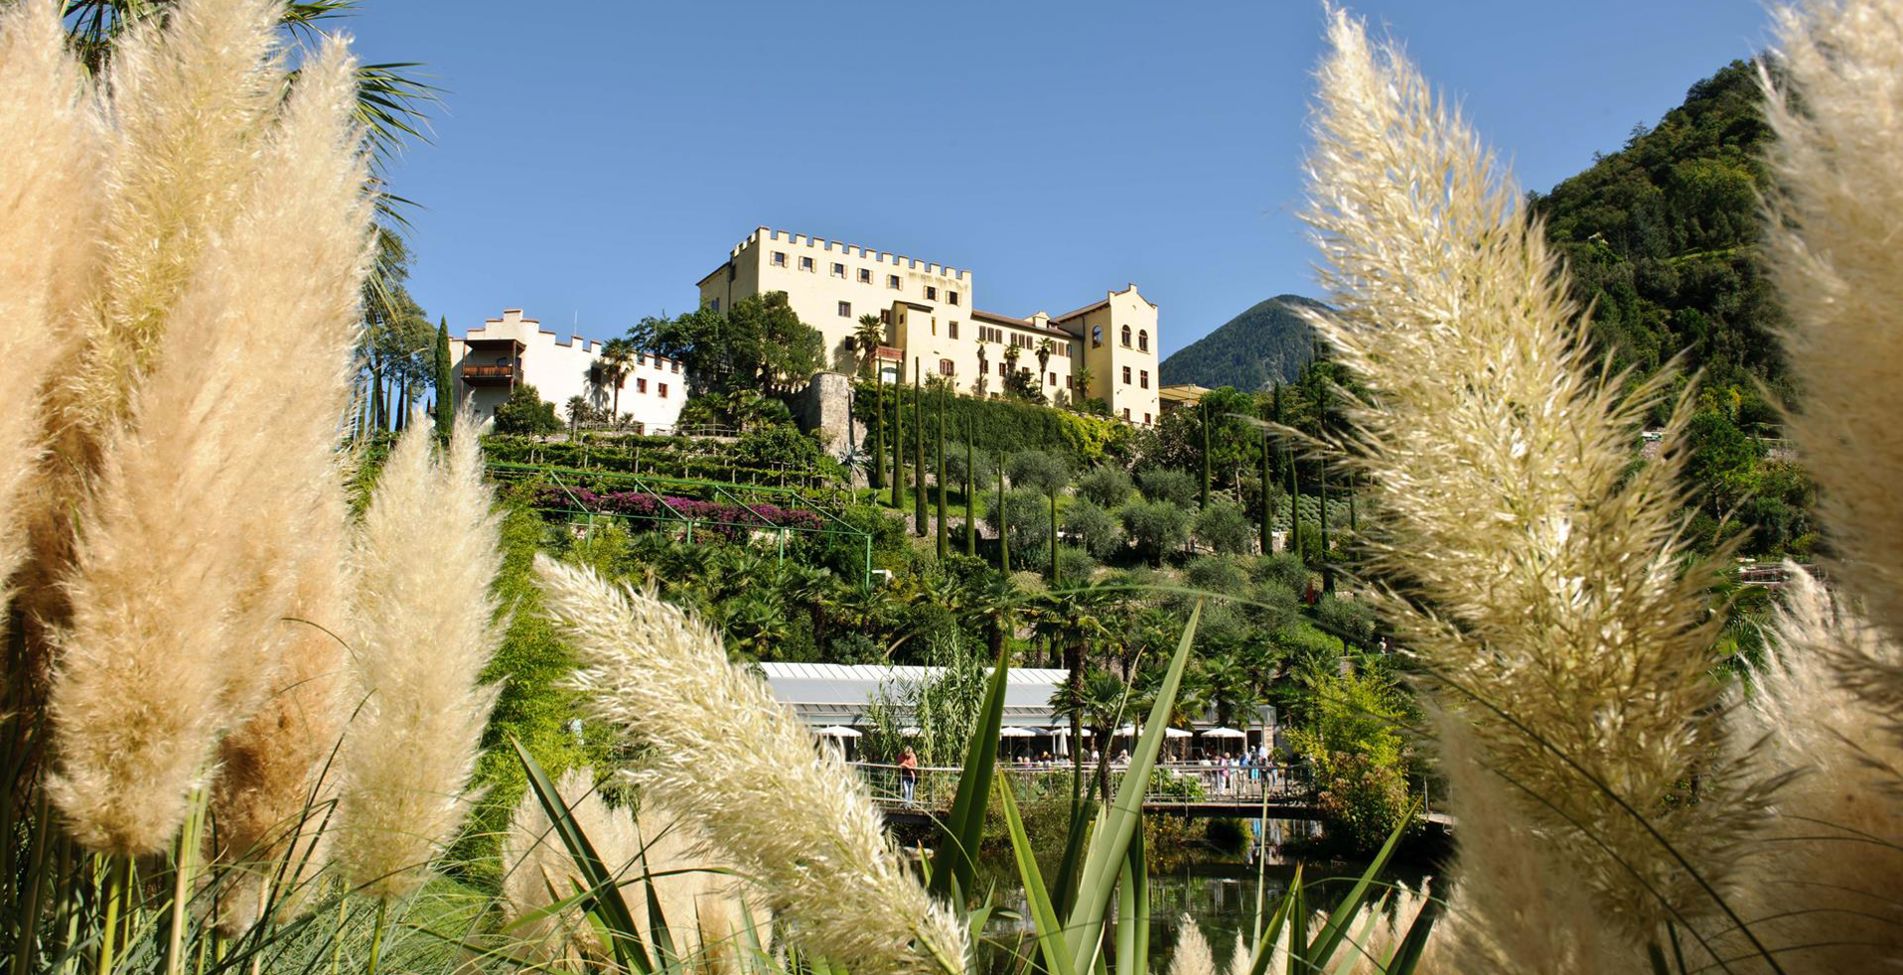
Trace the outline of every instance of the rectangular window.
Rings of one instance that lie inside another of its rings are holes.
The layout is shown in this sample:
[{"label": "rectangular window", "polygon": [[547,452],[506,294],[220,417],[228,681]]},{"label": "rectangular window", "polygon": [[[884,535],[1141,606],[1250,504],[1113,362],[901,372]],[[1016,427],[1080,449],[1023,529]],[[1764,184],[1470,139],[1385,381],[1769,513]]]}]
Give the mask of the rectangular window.
[{"label": "rectangular window", "polygon": [[858,279],[859,283],[871,284],[873,279],[871,269],[861,268],[858,271]]},{"label": "rectangular window", "polygon": [[948,290],[947,295],[947,300],[950,305],[957,305],[960,303],[960,293],[955,290]]},{"label": "rectangular window", "polygon": [[647,357],[643,354],[637,355],[637,366],[643,366],[647,365]]},{"label": "rectangular window", "polygon": [[1008,376],[1007,365],[1003,362],[998,363],[998,373],[1001,379]]},{"label": "rectangular window", "polygon": [[846,275],[846,269],[843,263],[834,262],[831,266],[831,272],[832,276],[843,279]]},{"label": "rectangular window", "polygon": [[771,257],[771,262],[773,266],[785,267],[787,264],[787,256],[785,252],[773,251]]},{"label": "rectangular window", "polygon": [[1151,425],[1152,418],[1150,412],[1145,412],[1143,422],[1145,426]]},{"label": "rectangular window", "polygon": [[1057,381],[1057,377],[1055,373],[1048,373],[1048,384],[1053,387],[1055,387]]},{"label": "rectangular window", "polygon": [[925,295],[928,300],[937,300],[937,288],[934,286],[927,286],[925,289]]},{"label": "rectangular window", "polygon": [[670,368],[673,373],[680,373],[680,365],[679,361],[670,361]]},{"label": "rectangular window", "polygon": [[892,274],[887,276],[887,288],[895,290],[901,288],[899,275]]},{"label": "rectangular window", "polygon": [[841,301],[837,303],[837,311],[839,316],[848,318],[852,317],[852,307],[850,302]]},{"label": "rectangular window", "polygon": [[955,367],[952,359],[941,359],[939,362],[939,373],[943,376],[953,376]]},{"label": "rectangular window", "polygon": [[1068,390],[1074,388],[1074,376],[1065,376],[1065,385]]},{"label": "rectangular window", "polygon": [[1132,377],[1132,367],[1124,366],[1121,371],[1121,376],[1123,384],[1130,384]]},{"label": "rectangular window", "polygon": [[667,383],[658,383],[658,394],[661,399],[665,399],[668,398],[669,391]]},{"label": "rectangular window", "polygon": [[956,320],[949,323],[949,338],[956,339],[959,337],[959,324]]},{"label": "rectangular window", "polygon": [[716,312],[720,310],[720,301],[717,297],[710,301],[709,305],[710,309]]},{"label": "rectangular window", "polygon": [[1126,422],[1130,420],[1131,416],[1129,408],[1123,408],[1121,412],[1122,418]]},{"label": "rectangular window", "polygon": [[812,272],[815,268],[815,262],[813,258],[809,256],[800,256],[800,270]]},{"label": "rectangular window", "polygon": [[1148,389],[1150,384],[1150,373],[1146,370],[1142,370],[1140,373],[1140,384],[1141,388]]},{"label": "rectangular window", "polygon": [[891,309],[881,309],[880,314],[881,323],[888,326],[892,324],[892,314]]},{"label": "rectangular window", "polygon": [[648,387],[648,380],[645,378],[637,378],[636,383],[636,392],[640,394],[646,394]]}]

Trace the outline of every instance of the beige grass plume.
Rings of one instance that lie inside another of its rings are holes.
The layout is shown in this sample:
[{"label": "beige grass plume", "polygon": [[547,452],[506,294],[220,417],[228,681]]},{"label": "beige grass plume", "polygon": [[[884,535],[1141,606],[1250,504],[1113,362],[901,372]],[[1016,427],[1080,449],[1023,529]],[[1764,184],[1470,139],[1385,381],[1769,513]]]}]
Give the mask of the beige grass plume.
[{"label": "beige grass plume", "polygon": [[[1321,273],[1340,311],[1315,322],[1379,406],[1356,408],[1355,464],[1381,489],[1385,517],[1372,562],[1407,598],[1388,598],[1384,608],[1403,639],[1439,676],[1447,715],[1470,728],[1481,762],[1512,780],[1510,829],[1536,831],[1546,855],[1563,857],[1592,893],[1597,912],[1643,944],[1668,917],[1711,913],[1716,908],[1671,852],[1606,792],[1612,791],[1707,877],[1719,883],[1757,808],[1725,765],[1709,709],[1717,698],[1701,570],[1680,570],[1676,453],[1629,474],[1640,420],[1656,396],[1656,385],[1628,397],[1589,367],[1580,314],[1565,298],[1565,275],[1520,207],[1519,194],[1457,114],[1440,102],[1396,48],[1372,46],[1360,24],[1337,11],[1329,27],[1333,50],[1321,65],[1308,217],[1326,261]],[[1469,831],[1459,810],[1467,844],[1493,842]]]},{"label": "beige grass plume", "polygon": [[478,683],[502,636],[491,588],[500,566],[499,520],[484,482],[473,422],[462,414],[443,458],[432,462],[432,425],[415,422],[393,450],[362,523],[349,586],[356,602],[349,634],[353,677],[351,704],[362,703],[344,735],[342,783],[333,853],[350,884],[378,897],[398,897],[419,887],[435,854],[458,830],[473,798],[466,792],[496,689]]},{"label": "beige grass plume", "polygon": [[1797,773],[1777,794],[1776,812],[1761,853],[1747,863],[1741,903],[1756,932],[1770,948],[1788,950],[1781,958],[1788,973],[1877,971],[1903,957],[1903,835],[1903,779],[1903,745],[1885,724],[1893,715],[1873,713],[1867,700],[1842,681],[1841,663],[1847,654],[1886,668],[1903,668],[1903,649],[1875,627],[1847,612],[1807,572],[1789,565],[1788,582],[1762,666],[1754,671],[1751,691],[1733,711],[1742,738],[1763,739],[1763,761]]},{"label": "beige grass plume", "polygon": [[637,778],[645,794],[661,796],[707,836],[711,847],[763,890],[776,917],[790,924],[789,936],[814,956],[850,964],[857,973],[961,971],[967,958],[964,928],[909,875],[883,832],[882,819],[861,784],[835,753],[817,751],[810,736],[755,678],[729,665],[718,636],[700,621],[650,595],[616,587],[589,572],[538,560],[552,618],[582,664],[576,679],[596,716],[645,749],[646,765]]},{"label": "beige grass plume", "polygon": [[[1765,113],[1778,138],[1768,158],[1777,183],[1768,232],[1771,274],[1790,319],[1784,345],[1792,371],[1803,391],[1803,404],[1787,422],[1817,489],[1834,563],[1831,577],[1893,641],[1903,640],[1903,453],[1903,259],[1897,227],[1903,213],[1903,4],[1893,0],[1818,0],[1780,13],[1779,51],[1790,93],[1770,90]],[[1849,661],[1845,671],[1903,738],[1903,668],[1869,658]]]},{"label": "beige grass plume", "polygon": [[0,386],[0,631],[11,592],[7,586],[26,551],[22,490],[39,461],[42,446],[38,401],[51,366],[77,328],[98,218],[95,187],[103,160],[103,127],[78,65],[67,55],[55,0],[32,0],[0,13],[0,132],[7,133],[7,149],[0,156],[0,362],[7,363],[8,377]]},{"label": "beige grass plume", "polygon": [[[351,63],[334,46],[308,66],[310,75],[274,117],[245,116],[258,131],[222,133],[218,145],[239,158],[212,166],[231,182],[199,203],[227,210],[213,239],[188,247],[195,260],[175,268],[183,282],[141,299],[146,366],[122,419],[109,419],[96,482],[79,506],[80,544],[63,586],[72,606],[70,626],[53,631],[59,658],[50,700],[58,764],[50,792],[82,843],[118,853],[148,852],[163,847],[182,818],[188,794],[207,779],[221,735],[256,712],[275,680],[299,564],[340,525],[319,519],[320,497],[336,483],[332,454],[367,238],[361,139],[350,115]],[[179,6],[167,31],[137,30],[122,50],[111,109],[121,147],[161,129],[172,151],[218,127],[191,109],[251,83],[259,64],[275,68],[270,28],[276,7],[247,0],[199,0]],[[119,281],[108,274],[105,305],[152,283]],[[161,212],[179,200],[166,198],[149,202]]]},{"label": "beige grass plume", "polygon": [[[588,961],[597,965],[611,958],[578,907],[541,914],[586,886],[585,880],[532,790],[518,802],[503,843],[503,904],[513,926],[510,937],[517,942],[516,955],[544,966]],[[557,783],[557,791],[574,820],[607,869],[617,878],[626,878],[642,850],[632,817],[625,811],[611,810],[595,787],[592,774],[584,769],[566,772]],[[646,918],[645,902],[623,889],[630,905],[639,905],[639,917]]]},{"label": "beige grass plume", "polygon": [[1168,975],[1217,975],[1211,947],[1194,919],[1187,914],[1182,914],[1179,919],[1176,943],[1168,970]]}]

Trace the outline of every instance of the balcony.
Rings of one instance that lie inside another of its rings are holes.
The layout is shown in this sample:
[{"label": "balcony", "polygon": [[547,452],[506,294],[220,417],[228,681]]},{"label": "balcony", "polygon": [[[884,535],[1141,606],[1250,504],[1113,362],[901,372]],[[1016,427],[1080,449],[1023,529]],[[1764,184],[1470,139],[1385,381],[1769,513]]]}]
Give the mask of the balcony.
[{"label": "balcony", "polygon": [[468,386],[512,386],[515,378],[515,366],[508,364],[465,364],[462,368],[462,381]]}]

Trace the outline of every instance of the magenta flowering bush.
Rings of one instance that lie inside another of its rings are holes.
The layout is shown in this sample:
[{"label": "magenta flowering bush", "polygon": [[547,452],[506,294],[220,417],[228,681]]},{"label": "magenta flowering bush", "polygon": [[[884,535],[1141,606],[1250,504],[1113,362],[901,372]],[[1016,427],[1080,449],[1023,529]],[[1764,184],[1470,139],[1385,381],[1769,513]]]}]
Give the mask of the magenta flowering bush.
[{"label": "magenta flowering bush", "polygon": [[821,518],[811,511],[783,507],[765,502],[753,503],[749,506],[677,496],[658,497],[642,491],[598,491],[582,488],[571,491],[551,486],[537,491],[537,506],[544,508],[580,508],[591,511],[644,519],[669,520],[678,515],[705,524],[706,528],[737,539],[754,529],[790,528],[815,529],[822,526]]}]

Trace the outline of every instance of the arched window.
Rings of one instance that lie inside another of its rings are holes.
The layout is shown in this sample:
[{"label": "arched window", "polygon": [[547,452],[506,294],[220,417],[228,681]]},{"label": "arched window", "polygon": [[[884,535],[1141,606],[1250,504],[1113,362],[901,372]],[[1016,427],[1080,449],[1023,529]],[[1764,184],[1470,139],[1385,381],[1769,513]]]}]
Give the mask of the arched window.
[{"label": "arched window", "polygon": [[1131,344],[1131,328],[1127,325],[1122,327],[1121,334],[1121,342],[1122,346],[1128,348]]},{"label": "arched window", "polygon": [[1093,326],[1091,334],[1092,344],[1093,348],[1101,347],[1103,340],[1103,331],[1101,325]]},{"label": "arched window", "polygon": [[1138,332],[1138,347],[1139,351],[1148,352],[1148,337],[1147,330],[1142,330]]}]

